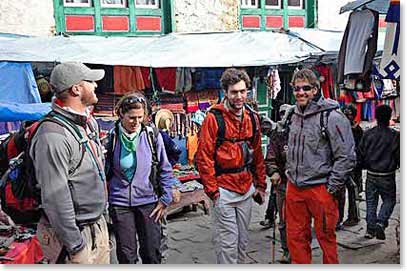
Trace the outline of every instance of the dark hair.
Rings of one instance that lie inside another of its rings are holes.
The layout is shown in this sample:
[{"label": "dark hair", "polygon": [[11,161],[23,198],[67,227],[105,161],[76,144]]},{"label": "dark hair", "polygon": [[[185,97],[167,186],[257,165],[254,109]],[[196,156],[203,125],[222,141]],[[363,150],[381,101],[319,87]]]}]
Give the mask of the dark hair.
[{"label": "dark hair", "polygon": [[378,124],[382,125],[389,126],[390,121],[391,117],[392,111],[391,107],[387,105],[381,105],[376,107],[376,119]]},{"label": "dark hair", "polygon": [[344,114],[348,114],[347,113],[346,111],[350,111],[353,117],[356,117],[357,113],[357,111],[356,107],[352,104],[346,104],[343,108],[343,110],[342,110]]},{"label": "dark hair", "polygon": [[296,80],[306,80],[314,87],[315,87],[319,88],[320,84],[320,83],[315,74],[313,71],[307,68],[304,68],[300,70],[294,73],[294,74],[291,81],[291,85],[294,86]]},{"label": "dark hair", "polygon": [[128,112],[133,109],[144,109],[144,112],[146,116],[148,113],[148,109],[147,105],[148,103],[145,97],[142,93],[138,92],[134,92],[136,93],[131,93],[123,96],[118,102],[115,109],[116,114],[117,114],[120,118],[122,114],[126,114]]},{"label": "dark hair", "polygon": [[244,70],[240,70],[235,68],[227,68],[223,73],[221,77],[221,86],[226,92],[228,89],[228,87],[233,85],[243,80],[246,84],[247,89],[250,85],[250,79],[248,75]]}]

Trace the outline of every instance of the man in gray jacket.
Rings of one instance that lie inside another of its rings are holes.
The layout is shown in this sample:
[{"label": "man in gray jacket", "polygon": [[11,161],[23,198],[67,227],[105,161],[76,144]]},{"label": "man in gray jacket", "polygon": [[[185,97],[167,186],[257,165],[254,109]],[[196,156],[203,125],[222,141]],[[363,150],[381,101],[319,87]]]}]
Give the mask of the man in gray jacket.
[{"label": "man in gray jacket", "polygon": [[338,203],[336,197],[337,193],[343,188],[345,181],[355,165],[356,158],[354,147],[354,142],[349,121],[338,109],[338,103],[329,99],[317,98],[319,83],[314,73],[308,69],[302,69],[295,73],[291,82],[296,100],[296,106],[290,121],[288,142],[287,173],[288,181],[286,195],[286,206],[287,240],[292,263],[310,264],[312,260],[311,245],[311,221],[314,220],[314,226],[317,238],[323,253],[323,263],[338,263],[338,257],[335,228],[338,218]]},{"label": "man in gray jacket", "polygon": [[103,156],[99,136],[98,124],[90,114],[88,107],[98,102],[95,94],[96,82],[104,77],[104,70],[92,70],[80,63],[68,62],[57,65],[51,73],[51,83],[55,96],[49,121],[43,121],[39,127],[31,142],[30,153],[33,163],[36,178],[41,190],[41,199],[43,214],[37,228],[37,235],[42,247],[45,257],[52,263],[103,264],[109,264],[109,247],[107,226],[103,214],[106,209],[107,199]]}]

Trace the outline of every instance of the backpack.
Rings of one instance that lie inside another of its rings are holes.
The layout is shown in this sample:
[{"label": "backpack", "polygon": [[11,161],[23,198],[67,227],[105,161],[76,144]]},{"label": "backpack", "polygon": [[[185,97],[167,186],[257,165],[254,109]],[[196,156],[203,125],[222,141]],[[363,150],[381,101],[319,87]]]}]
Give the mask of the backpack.
[{"label": "backpack", "polygon": [[[210,109],[209,112],[213,113],[215,117],[217,124],[218,128],[215,146],[215,157],[218,148],[226,141],[236,142],[245,141],[250,141],[253,143],[257,135],[258,131],[255,114],[254,110],[247,105],[245,105],[245,108],[248,109],[250,118],[252,123],[252,137],[244,139],[239,139],[237,140],[232,138],[232,139],[225,138],[225,124],[223,116],[221,110],[214,108]],[[215,172],[216,176],[226,173],[238,173],[244,171],[248,166],[251,170],[249,163],[245,163],[245,165],[239,168],[225,169],[221,168],[214,158],[215,164]],[[249,157],[245,157],[245,161],[250,159]],[[247,153],[244,149],[243,154]]]},{"label": "backpack", "polygon": [[[147,139],[152,155],[151,174],[150,172],[149,180],[153,187],[154,191],[159,198],[162,194],[162,189],[161,184],[158,179],[160,175],[160,168],[158,158],[156,142],[159,132],[159,130],[155,127],[147,126],[147,124],[144,128],[147,134]],[[111,132],[107,147],[107,156],[109,159],[109,166],[110,166],[107,170],[107,177],[108,181],[112,176],[113,172],[112,166],[113,167],[114,148],[115,148],[117,137],[119,134],[119,125],[118,127],[119,122],[116,122],[114,129],[115,137]]]},{"label": "backpack", "polygon": [[[56,123],[68,129],[80,143],[84,142],[81,136],[73,131],[73,125],[61,115],[51,110],[43,119],[33,123],[30,127],[23,128],[18,132],[10,135],[0,146],[0,170],[1,174],[0,185],[0,196],[3,210],[10,216],[15,223],[20,224],[32,224],[37,223],[41,215],[41,195],[39,186],[35,176],[35,172],[32,159],[29,154],[29,150],[31,145],[31,141],[41,124],[48,121]],[[69,170],[70,175],[81,165],[85,152],[85,148],[83,148],[82,156],[78,164]]]}]

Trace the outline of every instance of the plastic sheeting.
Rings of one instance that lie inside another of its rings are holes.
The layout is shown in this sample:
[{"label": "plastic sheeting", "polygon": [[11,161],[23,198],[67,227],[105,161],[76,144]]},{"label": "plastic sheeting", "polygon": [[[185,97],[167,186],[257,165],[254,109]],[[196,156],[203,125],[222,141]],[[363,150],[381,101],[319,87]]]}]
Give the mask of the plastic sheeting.
[{"label": "plastic sheeting", "polygon": [[111,65],[121,65],[155,67],[217,67],[273,65],[293,63],[303,60],[312,54],[322,51],[294,36],[282,33],[268,32],[228,32],[224,33],[192,33],[188,34],[174,33],[159,37],[116,37],[76,36],[66,37],[60,36],[52,37],[0,38],[0,60],[15,61],[57,62],[76,61],[87,63]]},{"label": "plastic sheeting", "polygon": [[0,62],[0,102],[13,102],[25,104],[30,103],[36,103],[41,102],[41,100],[37,86],[32,69],[31,63],[18,63],[8,62]]},{"label": "plastic sheeting", "polygon": [[33,120],[37,120],[44,116],[51,111],[51,103],[41,103],[25,104],[0,102],[0,122],[21,121]]}]

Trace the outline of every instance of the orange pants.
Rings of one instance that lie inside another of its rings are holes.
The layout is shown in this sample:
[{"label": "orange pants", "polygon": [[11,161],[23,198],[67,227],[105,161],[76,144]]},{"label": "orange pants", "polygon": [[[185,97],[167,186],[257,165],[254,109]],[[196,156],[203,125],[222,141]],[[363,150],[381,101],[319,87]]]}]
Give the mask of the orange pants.
[{"label": "orange pants", "polygon": [[286,198],[286,212],[287,234],[287,241],[292,263],[303,264],[311,264],[312,259],[311,242],[311,226],[312,218],[314,218],[314,226],[318,242],[323,252],[323,264],[339,264],[338,258],[335,227],[338,219],[338,204],[332,195],[327,192],[326,185],[324,184],[308,188],[298,188],[288,180]]}]

